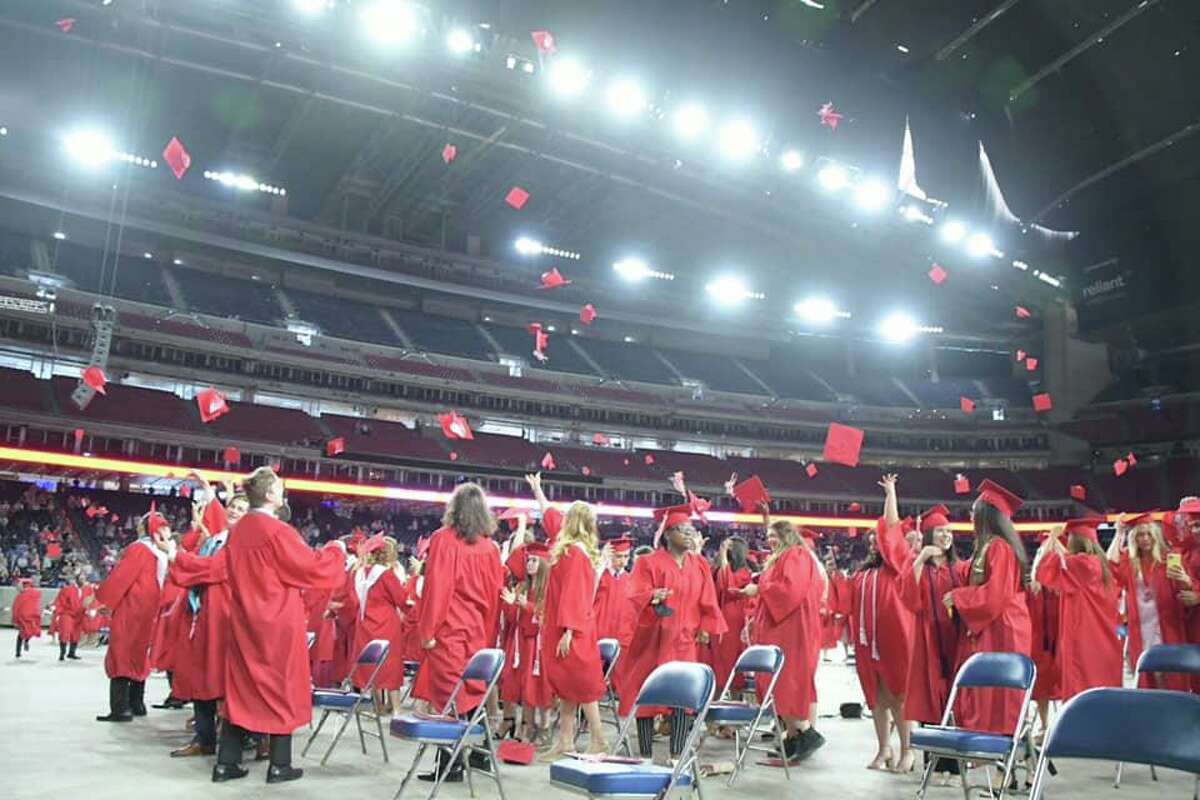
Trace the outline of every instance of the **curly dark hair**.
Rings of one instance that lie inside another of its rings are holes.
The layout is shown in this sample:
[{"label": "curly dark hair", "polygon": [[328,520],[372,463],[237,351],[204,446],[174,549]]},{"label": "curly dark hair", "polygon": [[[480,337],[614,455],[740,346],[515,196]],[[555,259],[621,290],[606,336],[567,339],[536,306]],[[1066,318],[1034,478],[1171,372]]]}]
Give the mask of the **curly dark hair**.
[{"label": "curly dark hair", "polygon": [[497,524],[494,516],[488,508],[483,490],[477,483],[464,483],[456,487],[448,502],[442,520],[442,526],[454,529],[459,537],[472,544],[481,536],[492,536]]}]

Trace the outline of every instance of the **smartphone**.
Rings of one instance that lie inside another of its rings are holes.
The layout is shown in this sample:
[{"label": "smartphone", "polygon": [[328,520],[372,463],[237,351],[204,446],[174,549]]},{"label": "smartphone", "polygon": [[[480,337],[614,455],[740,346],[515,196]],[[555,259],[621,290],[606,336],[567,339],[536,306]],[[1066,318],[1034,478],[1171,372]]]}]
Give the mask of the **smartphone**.
[{"label": "smartphone", "polygon": [[1167,553],[1166,564],[1168,569],[1182,569],[1182,556],[1178,553]]}]

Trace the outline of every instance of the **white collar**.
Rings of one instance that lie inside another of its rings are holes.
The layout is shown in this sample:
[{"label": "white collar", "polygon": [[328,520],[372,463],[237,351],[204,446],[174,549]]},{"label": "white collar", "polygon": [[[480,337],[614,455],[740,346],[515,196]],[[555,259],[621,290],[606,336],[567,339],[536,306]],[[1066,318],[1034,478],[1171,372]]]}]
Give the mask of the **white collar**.
[{"label": "white collar", "polygon": [[162,551],[148,539],[139,539],[137,542],[147,547],[156,559],[156,579],[160,592],[164,586],[169,564],[168,555]]},{"label": "white collar", "polygon": [[356,592],[359,602],[359,613],[360,619],[365,616],[366,606],[366,598],[367,594],[370,589],[388,569],[386,566],[377,564],[373,566],[368,570],[360,571],[355,577],[355,584]]}]

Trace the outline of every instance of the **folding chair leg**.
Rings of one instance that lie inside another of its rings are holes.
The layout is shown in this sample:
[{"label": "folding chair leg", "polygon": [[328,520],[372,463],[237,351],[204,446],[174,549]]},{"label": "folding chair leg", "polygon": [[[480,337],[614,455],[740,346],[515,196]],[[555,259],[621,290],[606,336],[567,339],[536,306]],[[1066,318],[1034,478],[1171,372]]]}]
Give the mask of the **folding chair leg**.
[{"label": "folding chair leg", "polygon": [[367,755],[367,750],[365,742],[365,737],[362,728],[359,712],[356,710],[354,714],[354,719],[360,741],[360,746],[363,754]]},{"label": "folding chair leg", "polygon": [[1157,781],[1158,780],[1155,766],[1150,764],[1150,774],[1153,781]]},{"label": "folding chair leg", "polygon": [[930,780],[934,769],[939,760],[937,756],[931,756],[927,755],[928,762],[924,768],[921,783],[917,791],[916,796],[917,800],[924,800],[928,786]]},{"label": "folding chair leg", "polygon": [[1042,794],[1048,765],[1048,759],[1043,758],[1039,760],[1033,776],[1032,784],[1028,796],[1029,800],[1039,800]]},{"label": "folding chair leg", "polygon": [[327,709],[322,714],[320,721],[313,732],[308,739],[301,753],[301,758],[305,757],[312,744],[318,736],[330,713]]},{"label": "folding chair leg", "polygon": [[1123,772],[1123,762],[1117,762],[1115,770],[1115,774],[1113,786],[1114,789],[1119,789],[1121,784]]},{"label": "folding chair leg", "polygon": [[957,762],[959,768],[960,780],[963,792],[964,800],[971,800],[970,795],[969,772],[969,766],[967,761],[960,759]]},{"label": "folding chair leg", "polygon": [[471,764],[470,754],[465,747],[464,750],[464,768],[470,797],[475,798],[476,796],[473,779],[473,773],[474,771]]},{"label": "folding chair leg", "polygon": [[1193,800],[1200,800],[1200,775],[1197,775],[1194,785]]},{"label": "folding chair leg", "polygon": [[411,780],[425,753],[428,748],[427,744],[421,743],[410,767],[400,785],[392,800],[398,800],[406,787]]},{"label": "folding chair leg", "polygon": [[320,763],[324,767],[329,757],[332,753],[350,721],[350,714],[344,714],[344,720]]},{"label": "folding chair leg", "polygon": [[776,739],[785,776],[785,780],[790,781],[790,769],[785,749],[786,729],[783,725],[774,706],[774,702],[772,697],[772,713],[774,717],[774,725],[776,733]]},{"label": "folding chair leg", "polygon": [[382,726],[381,720],[378,714],[375,714],[375,720],[376,724],[384,762],[389,764],[389,758],[386,746],[386,738]]},{"label": "folding chair leg", "polygon": [[470,783],[470,769],[469,758],[466,754],[464,745],[464,741],[460,739],[451,750],[447,762],[448,767],[444,770],[436,770],[437,774],[433,788],[427,800],[435,800],[442,786],[447,775],[451,770],[455,762],[460,756],[464,758],[464,766],[467,771],[468,779]]}]

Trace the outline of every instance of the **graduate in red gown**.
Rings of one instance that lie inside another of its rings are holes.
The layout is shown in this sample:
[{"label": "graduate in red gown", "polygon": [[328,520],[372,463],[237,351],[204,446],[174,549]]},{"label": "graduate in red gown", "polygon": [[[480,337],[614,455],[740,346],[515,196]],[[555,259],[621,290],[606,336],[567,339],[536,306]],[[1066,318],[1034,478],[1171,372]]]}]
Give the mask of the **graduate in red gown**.
[{"label": "graduate in red gown", "polygon": [[[1173,550],[1179,557],[1178,563],[1168,563],[1168,575],[1179,588],[1176,597],[1185,610],[1185,637],[1188,644],[1200,644],[1200,497],[1185,497],[1180,502],[1172,530],[1175,535]],[[1191,691],[1200,695],[1200,676],[1191,676]]]},{"label": "graduate in red gown", "polygon": [[608,751],[598,705],[606,690],[602,663],[597,644],[595,608],[595,595],[603,567],[598,547],[598,526],[595,511],[586,503],[577,501],[570,506],[551,550],[551,567],[545,600],[541,658],[551,687],[561,702],[559,741],[542,759],[550,761],[575,750],[576,718],[581,708],[588,723],[591,741],[587,752],[603,753]]},{"label": "graduate in red gown", "polygon": [[[827,581],[815,555],[803,541],[800,532],[791,523],[783,521],[771,522],[764,502],[764,520],[767,530],[767,541],[772,551],[756,583],[749,583],[743,590],[744,597],[757,600],[746,638],[754,644],[780,646],[786,659],[775,686],[775,707],[785,727],[784,752],[788,760],[804,760],[823,744],[824,740],[810,724],[810,710],[816,699],[815,673],[820,656],[820,607]],[[771,680],[771,675],[756,675],[757,696],[763,697]]]},{"label": "graduate in red gown", "polygon": [[549,547],[543,542],[535,542],[525,546],[527,580],[517,590],[514,599],[516,622],[514,645],[514,657],[517,663],[513,668],[515,689],[520,698],[526,742],[548,742],[551,727],[550,713],[554,700],[553,691],[548,680],[542,657],[543,614],[551,567]]},{"label": "graduate in red gown", "polygon": [[[730,675],[737,660],[745,646],[742,637],[755,604],[753,597],[747,593],[747,587],[751,585],[753,576],[747,559],[748,546],[745,540],[735,535],[723,539],[718,552],[716,577],[715,581],[717,597],[727,628],[726,633],[713,637],[711,646],[714,670],[718,691],[723,688]],[[740,675],[735,678],[730,690],[739,691],[744,688],[744,679]]]},{"label": "graduate in red gown", "polygon": [[1025,594],[1026,603],[1031,621],[1031,655],[1037,669],[1037,676],[1031,697],[1037,704],[1040,727],[1039,739],[1043,738],[1049,727],[1049,709],[1051,701],[1062,699],[1060,686],[1057,653],[1059,630],[1059,596],[1055,591],[1049,590],[1038,583],[1035,576],[1030,576]]},{"label": "graduate in red gown", "polygon": [[[250,510],[234,527],[217,557],[225,560],[231,600],[225,674],[223,724],[219,735],[217,761],[212,774],[213,783],[245,777],[249,772],[240,766],[243,742],[248,732],[269,734],[268,784],[301,778],[302,770],[291,767],[291,733],[311,720],[311,688],[301,588],[333,588],[343,581],[345,556],[343,543],[334,541],[318,552],[310,548],[296,530],[275,516],[285,506],[283,481],[267,466],[255,470],[243,483]],[[180,558],[172,543],[160,537],[154,543],[174,559]]]},{"label": "graduate in red gown", "polygon": [[144,683],[151,671],[150,650],[163,589],[168,573],[168,558],[153,544],[149,536],[171,536],[168,524],[162,516],[153,510],[138,521],[139,539],[126,547],[117,563],[96,591],[96,600],[111,610],[112,616],[105,668],[110,684],[110,714],[96,717],[98,721],[127,722],[134,716],[145,716]]},{"label": "graduate in red gown", "polygon": [[225,694],[225,671],[230,631],[230,612],[232,601],[228,578],[228,564],[225,550],[232,528],[249,512],[249,502],[245,494],[234,494],[225,508],[216,497],[204,497],[196,502],[197,529],[201,535],[194,554],[181,547],[170,567],[171,578],[185,589],[191,625],[176,667],[174,693],[192,699],[195,719],[193,741],[171,752],[172,757],[192,757],[215,754],[217,741],[217,703]]},{"label": "graduate in red gown", "polygon": [[[960,661],[978,652],[1013,652],[1029,655],[1031,648],[1031,626],[1024,594],[1024,575],[1027,563],[1026,551],[1011,523],[1011,515],[1023,504],[1019,496],[986,479],[971,510],[975,533],[975,549],[971,560],[968,584],[950,591],[942,598],[945,605],[957,615],[961,624]],[[1016,728],[1022,697],[1017,690],[971,688],[960,691],[955,712],[956,722],[963,727],[1011,736]]]},{"label": "graduate in red gown", "polygon": [[[1177,594],[1187,585],[1184,581],[1170,578],[1167,565],[1168,550],[1162,531],[1162,524],[1146,513],[1119,524],[1107,553],[1118,587],[1125,593],[1125,607],[1128,623],[1128,657],[1130,666],[1134,668],[1145,649],[1158,644],[1181,644],[1187,641],[1186,609]],[[1138,683],[1140,687],[1188,691],[1190,686],[1189,676],[1177,674],[1141,674]]]},{"label": "graduate in red gown", "polygon": [[12,623],[17,629],[16,657],[20,658],[22,651],[28,651],[30,639],[41,636],[41,593],[34,585],[34,580],[27,578],[19,580],[20,590],[14,600],[11,613]]},{"label": "graduate in red gown", "polygon": [[622,537],[608,542],[605,548],[607,555],[606,566],[601,576],[595,602],[598,639],[618,638],[622,625],[622,618],[628,606],[628,598],[627,594],[629,575],[627,568],[630,560],[633,540],[627,537]]},{"label": "graduate in red gown", "polygon": [[[385,538],[380,533],[369,538],[360,550],[361,561],[354,571],[355,590],[359,615],[355,631],[354,653],[359,653],[373,640],[380,639],[399,644],[401,616],[406,600],[403,584],[393,569],[395,550],[390,551]],[[375,686],[380,696],[376,700],[377,708],[388,709],[391,701],[383,702],[382,693],[399,690],[403,684],[404,670],[397,646],[380,667],[375,679]],[[375,666],[359,666],[353,671],[351,680],[355,687],[364,687]]]},{"label": "graduate in red gown", "polygon": [[[1060,598],[1057,658],[1062,699],[1068,700],[1086,689],[1103,686],[1120,687],[1123,679],[1122,647],[1116,633],[1118,619],[1116,590],[1106,554],[1099,544],[1097,526],[1105,521],[1102,517],[1069,520],[1065,525],[1055,527],[1040,548],[1034,570],[1037,581],[1044,587],[1057,592]],[[1065,532],[1067,540],[1065,546],[1061,538]]]},{"label": "graduate in red gown", "polygon": [[[655,512],[661,523],[658,549],[635,560],[629,588],[630,617],[621,635],[622,655],[613,674],[621,716],[628,715],[645,679],[657,666],[672,661],[697,661],[697,641],[726,633],[725,621],[718,604],[710,566],[697,552],[699,537],[691,522],[691,506],[679,506]],[[653,735],[653,719],[658,709],[639,707],[637,720],[639,748],[643,757],[650,757]],[[686,739],[687,727],[683,715],[675,714],[672,722],[671,753],[677,755]]]},{"label": "graduate in red gown", "polygon": [[84,582],[82,574],[77,574],[69,583],[60,589],[54,601],[54,615],[58,620],[58,635],[60,647],[59,660],[69,659],[79,660],[76,650],[81,637],[84,618],[84,612],[81,588]]}]

